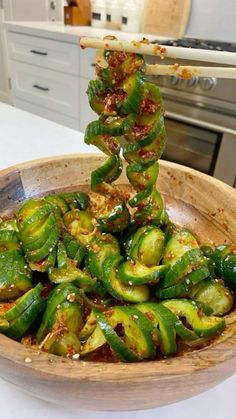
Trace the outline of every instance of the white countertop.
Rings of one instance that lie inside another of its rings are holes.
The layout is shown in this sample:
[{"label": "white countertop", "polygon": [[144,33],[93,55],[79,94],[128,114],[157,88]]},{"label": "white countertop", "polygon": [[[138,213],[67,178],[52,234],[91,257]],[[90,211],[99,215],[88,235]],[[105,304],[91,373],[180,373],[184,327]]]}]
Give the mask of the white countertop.
[{"label": "white countertop", "polygon": [[[236,419],[235,402],[236,374],[226,381],[213,389],[193,398],[168,406],[157,409],[135,412],[93,412],[78,410],[72,410],[36,399],[24,393],[12,385],[0,379],[0,417],[6,419],[75,419],[129,419],[200,419]],[[86,146],[83,142],[83,134],[65,127],[43,119],[39,117],[0,103],[0,169],[27,160],[54,155],[97,151],[94,147]]]},{"label": "white countertop", "polygon": [[97,37],[102,38],[107,35],[115,35],[118,39],[127,40],[140,40],[144,37],[149,39],[151,41],[156,39],[161,40],[169,39],[171,38],[162,37],[157,35],[153,35],[141,33],[130,33],[119,31],[104,29],[94,28],[90,26],[73,26],[65,25],[61,22],[5,22],[4,26],[7,30],[19,33],[22,33],[30,35],[47,37],[55,40],[73,43],[78,43],[78,39],[84,36],[93,37]]}]

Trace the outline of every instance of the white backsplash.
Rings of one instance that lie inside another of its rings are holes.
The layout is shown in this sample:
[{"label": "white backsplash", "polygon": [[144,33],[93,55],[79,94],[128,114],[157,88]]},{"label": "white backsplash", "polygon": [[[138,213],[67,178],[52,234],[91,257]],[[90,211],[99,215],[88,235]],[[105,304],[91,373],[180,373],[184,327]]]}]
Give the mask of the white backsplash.
[{"label": "white backsplash", "polygon": [[186,36],[190,36],[205,39],[218,40],[223,41],[236,42],[236,0],[192,0],[192,8],[190,18],[186,32]]}]

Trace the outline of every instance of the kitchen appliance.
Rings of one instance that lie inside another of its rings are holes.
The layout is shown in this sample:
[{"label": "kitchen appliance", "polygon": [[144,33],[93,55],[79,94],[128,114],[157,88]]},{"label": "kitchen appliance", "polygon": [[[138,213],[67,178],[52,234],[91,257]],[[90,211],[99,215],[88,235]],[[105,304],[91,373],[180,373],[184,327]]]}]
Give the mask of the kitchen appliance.
[{"label": "kitchen appliance", "polygon": [[[236,80],[194,77],[189,80],[184,80],[177,76],[153,76],[149,78],[161,87],[166,111],[167,145],[163,158],[186,165],[216,177],[236,188]],[[214,50],[236,52],[236,44],[228,42],[209,41],[189,38],[164,41],[154,41],[160,44]],[[178,64],[191,65],[205,65],[205,63],[182,60],[178,60]],[[158,59],[148,56],[148,63],[156,63]],[[173,60],[165,59],[165,64],[174,64]]]}]

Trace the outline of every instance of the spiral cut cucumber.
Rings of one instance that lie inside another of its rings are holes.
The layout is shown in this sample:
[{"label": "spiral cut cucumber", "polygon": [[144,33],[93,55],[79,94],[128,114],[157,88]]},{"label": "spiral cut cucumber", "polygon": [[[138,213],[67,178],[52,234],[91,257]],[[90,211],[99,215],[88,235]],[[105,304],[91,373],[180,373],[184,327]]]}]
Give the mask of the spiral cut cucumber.
[{"label": "spiral cut cucumber", "polygon": [[167,223],[168,217],[164,207],[163,199],[155,187],[159,169],[158,160],[161,156],[165,145],[165,132],[162,102],[160,92],[157,86],[151,83],[145,82],[142,70],[144,66],[143,56],[128,53],[107,51],[103,54],[107,64],[106,68],[97,65],[97,73],[98,79],[90,82],[88,88],[88,94],[89,102],[93,110],[99,114],[99,120],[91,122],[87,127],[85,135],[85,142],[96,146],[109,157],[101,167],[92,172],[91,179],[91,190],[105,196],[106,200],[106,206],[96,218],[102,231],[114,233],[123,231],[127,228],[129,221],[129,213],[124,199],[119,193],[113,183],[120,175],[122,168],[120,153],[120,143],[124,144],[123,149],[123,156],[128,163],[127,176],[132,186],[137,193],[133,198],[128,201],[130,207],[136,208],[133,218],[137,226],[148,224],[162,225]]},{"label": "spiral cut cucumber", "polygon": [[[221,332],[225,326],[225,320],[215,316],[207,316],[199,310],[199,306],[194,301],[182,299],[177,300],[168,300],[163,303],[153,303],[151,302],[139,304],[135,306],[118,306],[112,307],[103,312],[93,309],[85,325],[80,333],[80,339],[86,341],[82,346],[81,357],[88,357],[97,352],[107,344],[110,348],[114,356],[118,360],[128,362],[140,361],[146,359],[155,359],[157,347],[163,355],[171,355],[176,353],[177,349],[176,338],[178,337],[185,341],[197,340],[200,338],[209,338]],[[188,326],[185,325],[186,321]]]}]

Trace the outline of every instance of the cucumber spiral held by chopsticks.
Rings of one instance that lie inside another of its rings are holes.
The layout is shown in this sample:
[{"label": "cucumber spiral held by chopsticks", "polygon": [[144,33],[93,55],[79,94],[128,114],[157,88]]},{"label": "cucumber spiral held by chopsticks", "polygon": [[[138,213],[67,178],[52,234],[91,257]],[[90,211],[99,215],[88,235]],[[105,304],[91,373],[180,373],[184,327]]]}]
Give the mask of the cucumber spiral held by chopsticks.
[{"label": "cucumber spiral held by chopsticks", "polygon": [[161,156],[165,145],[165,132],[163,112],[161,97],[158,87],[151,83],[145,82],[142,91],[142,100],[133,124],[125,135],[126,142],[123,154],[125,159],[128,163],[127,174],[130,183],[137,193],[133,198],[129,200],[129,206],[137,208],[134,214],[134,219],[138,225],[150,224],[161,225],[166,224],[168,217],[164,207],[163,199],[155,187],[159,169],[158,160]]},{"label": "cucumber spiral held by chopsticks", "polygon": [[85,143],[95,145],[109,157],[101,167],[92,172],[91,179],[91,187],[93,191],[102,194],[108,199],[105,211],[96,218],[103,231],[115,232],[125,230],[129,221],[128,211],[124,199],[119,193],[113,183],[120,175],[122,168],[120,153],[120,142],[125,143],[123,150],[123,156],[128,163],[127,176],[132,186],[137,193],[128,203],[131,207],[136,208],[133,218],[138,227],[150,223],[157,225],[164,225],[168,219],[163,200],[155,186],[159,170],[158,161],[163,151],[165,144],[165,133],[162,102],[158,87],[151,83],[145,82],[142,70],[144,63],[142,56],[120,52],[105,51],[104,58],[108,67],[104,68],[97,64],[97,71],[98,79],[89,82],[88,93],[89,101],[92,109],[100,115],[98,121],[91,122],[86,129],[85,138]]}]

